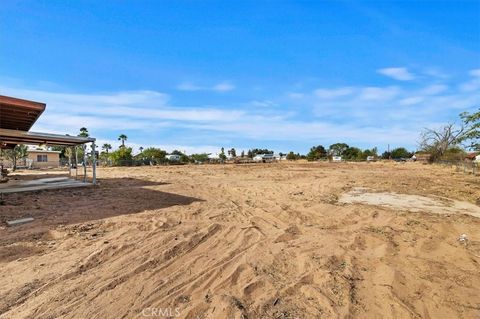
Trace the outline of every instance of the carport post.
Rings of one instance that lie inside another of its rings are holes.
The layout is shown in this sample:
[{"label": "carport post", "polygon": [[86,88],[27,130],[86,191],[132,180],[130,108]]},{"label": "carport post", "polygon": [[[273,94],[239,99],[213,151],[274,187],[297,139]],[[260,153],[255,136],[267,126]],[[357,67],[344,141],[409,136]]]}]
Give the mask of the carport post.
[{"label": "carport post", "polygon": [[87,159],[88,155],[86,151],[86,144],[83,144],[82,147],[83,147],[84,155],[83,161],[84,173],[83,181],[86,182],[87,182]]},{"label": "carport post", "polygon": [[95,148],[96,148],[95,142],[92,142],[91,149],[92,147],[92,160],[93,180],[93,184],[95,185],[97,184],[96,179],[96,152]]},{"label": "carport post", "polygon": [[72,161],[72,149],[71,147],[67,147],[69,156],[68,157],[68,165],[69,173],[69,177],[71,177]]},{"label": "carport post", "polygon": [[79,179],[78,178],[78,159],[77,146],[74,146],[75,158],[75,180]]}]

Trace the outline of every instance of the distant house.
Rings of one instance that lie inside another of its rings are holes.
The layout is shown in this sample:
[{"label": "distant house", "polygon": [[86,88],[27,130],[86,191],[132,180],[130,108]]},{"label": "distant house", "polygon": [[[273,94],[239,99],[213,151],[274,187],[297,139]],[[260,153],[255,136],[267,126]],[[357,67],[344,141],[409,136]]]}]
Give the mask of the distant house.
[{"label": "distant house", "polygon": [[274,154],[258,154],[252,159],[256,162],[264,162],[271,161],[275,160],[275,158]]},{"label": "distant house", "polygon": [[429,153],[416,153],[415,155],[414,153],[415,159],[415,161],[418,162],[428,163],[432,162],[432,155]]},{"label": "distant house", "polygon": [[36,149],[34,150],[29,150],[28,155],[25,161],[28,168],[58,168],[60,165],[60,151],[53,151],[42,149]]},{"label": "distant house", "polygon": [[480,154],[475,152],[471,153],[469,153],[465,156],[465,160],[468,161],[480,161]]},{"label": "distant house", "polygon": [[342,161],[342,157],[340,156],[332,156],[332,162],[340,162]]},{"label": "distant house", "polygon": [[165,158],[170,161],[175,162],[179,162],[181,160],[181,156],[180,155],[172,154],[168,154],[170,155],[166,155]]},{"label": "distant house", "polygon": [[220,160],[220,157],[218,153],[212,154],[214,153],[211,153],[207,155],[209,160]]},{"label": "distant house", "polygon": [[[17,167],[20,168],[38,169],[47,168],[56,168],[60,167],[60,151],[51,151],[46,149],[38,148],[29,148],[28,150],[27,157],[22,159],[17,159]],[[7,168],[11,168],[14,164],[9,160],[3,158],[3,166]]]}]

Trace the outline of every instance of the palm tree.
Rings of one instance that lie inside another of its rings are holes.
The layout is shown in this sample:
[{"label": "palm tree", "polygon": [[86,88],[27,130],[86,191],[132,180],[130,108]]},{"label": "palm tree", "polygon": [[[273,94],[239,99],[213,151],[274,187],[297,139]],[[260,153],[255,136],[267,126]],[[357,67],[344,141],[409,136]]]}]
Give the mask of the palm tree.
[{"label": "palm tree", "polygon": [[78,136],[83,137],[89,137],[89,133],[87,128],[83,127],[81,129],[80,127],[80,132]]},{"label": "palm tree", "polygon": [[118,138],[118,141],[119,139],[122,143],[121,147],[125,147],[125,142],[128,138],[125,134],[121,134]]},{"label": "palm tree", "polygon": [[109,150],[113,149],[112,148],[111,144],[106,143],[104,144],[103,144],[102,148],[106,153],[108,155]]}]

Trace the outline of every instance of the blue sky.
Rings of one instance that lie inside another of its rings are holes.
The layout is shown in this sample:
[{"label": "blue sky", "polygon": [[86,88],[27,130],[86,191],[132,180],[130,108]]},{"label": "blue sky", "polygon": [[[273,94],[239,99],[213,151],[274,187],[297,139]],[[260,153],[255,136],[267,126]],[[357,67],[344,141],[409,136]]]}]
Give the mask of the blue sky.
[{"label": "blue sky", "polygon": [[221,147],[242,149],[261,148],[304,153],[313,145],[343,142],[364,148],[405,146],[415,150],[420,129],[458,120],[459,112],[475,110],[480,104],[480,1],[156,1],[19,1],[5,0],[0,7],[0,94],[47,102],[47,110],[33,130],[75,134],[80,126],[86,126],[98,140],[118,146],[117,136],[123,132],[129,137],[127,143],[134,147],[158,146],[171,151],[175,148],[189,152],[216,151]]}]

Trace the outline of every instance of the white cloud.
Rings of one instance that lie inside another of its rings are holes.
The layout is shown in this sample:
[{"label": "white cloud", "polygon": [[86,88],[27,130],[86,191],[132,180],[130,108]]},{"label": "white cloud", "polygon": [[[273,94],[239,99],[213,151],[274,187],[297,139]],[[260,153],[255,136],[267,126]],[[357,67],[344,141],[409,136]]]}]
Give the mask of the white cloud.
[{"label": "white cloud", "polygon": [[401,105],[413,105],[418,104],[424,101],[424,98],[420,96],[411,96],[413,97],[408,97],[400,100],[399,103]]},{"label": "white cloud", "polygon": [[393,99],[395,97],[399,94],[399,89],[400,88],[391,86],[389,87],[366,87],[361,89],[358,97],[361,99],[366,100],[384,101]]},{"label": "white cloud", "polygon": [[230,91],[235,89],[235,86],[229,83],[223,82],[225,83],[220,83],[213,86],[212,89],[214,91],[221,92],[225,92]]},{"label": "white cloud", "polygon": [[278,105],[274,102],[269,100],[254,100],[249,103],[247,103],[251,106],[256,107],[260,107],[265,108],[274,107]]},{"label": "white cloud", "polygon": [[470,92],[480,90],[480,69],[474,69],[469,71],[469,75],[473,78],[471,80],[460,85],[460,89],[464,92]]},{"label": "white cloud", "polygon": [[399,81],[407,81],[415,79],[415,76],[409,72],[406,68],[402,67],[393,67],[389,68],[385,68],[377,70],[377,72],[384,75]]},{"label": "white cloud", "polygon": [[287,96],[291,99],[301,99],[306,95],[301,93],[291,92],[293,93],[288,93]]},{"label": "white cloud", "polygon": [[448,86],[443,84],[432,84],[434,85],[430,85],[424,88],[420,91],[420,94],[431,95],[435,95],[443,92],[447,90],[448,88]]},{"label": "white cloud", "polygon": [[203,89],[202,87],[195,85],[189,82],[186,82],[179,84],[177,87],[178,90],[185,91],[198,91]]},{"label": "white cloud", "polygon": [[430,67],[423,70],[423,74],[431,77],[443,80],[448,79],[450,76],[444,72],[439,68],[435,67]]},{"label": "white cloud", "polygon": [[329,99],[341,97],[345,96],[350,95],[354,92],[353,88],[349,87],[340,87],[342,88],[330,89],[318,89],[314,91],[314,94],[318,97],[324,99]]},{"label": "white cloud", "polygon": [[469,71],[469,74],[473,77],[480,77],[480,69],[473,69]]},{"label": "white cloud", "polygon": [[228,82],[223,82],[216,84],[212,86],[200,86],[190,82],[184,82],[175,87],[179,90],[184,91],[207,91],[224,92],[231,91],[235,89],[234,85]]}]

